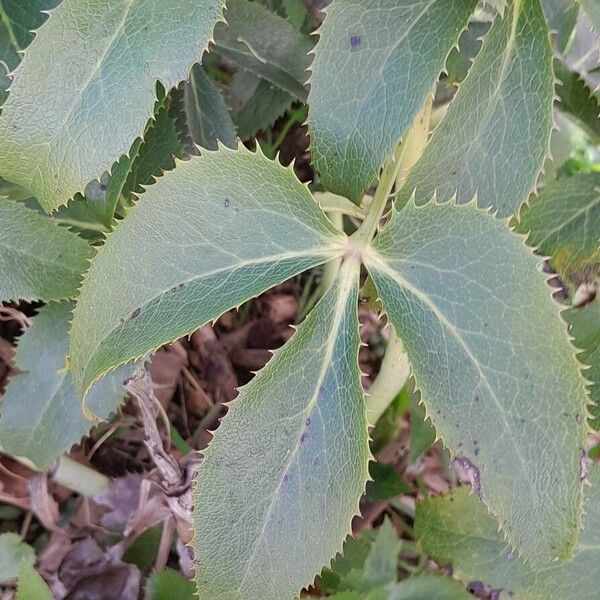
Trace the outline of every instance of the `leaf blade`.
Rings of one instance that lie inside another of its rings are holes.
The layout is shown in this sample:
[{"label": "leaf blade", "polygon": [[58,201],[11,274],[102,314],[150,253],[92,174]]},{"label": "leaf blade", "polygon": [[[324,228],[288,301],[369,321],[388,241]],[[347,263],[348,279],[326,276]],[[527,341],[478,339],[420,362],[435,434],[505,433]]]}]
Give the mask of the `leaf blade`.
[{"label": "leaf blade", "polygon": [[420,160],[410,173],[401,193],[401,202],[406,202],[415,189],[418,201],[427,202],[436,193],[440,199],[451,198],[456,193],[459,203],[467,203],[477,194],[479,207],[493,207],[499,216],[507,216],[513,213],[532,191],[548,151],[552,124],[553,84],[552,55],[546,23],[538,0],[522,0],[508,4],[503,18],[497,17],[484,39],[482,47],[443,120],[434,132]]},{"label": "leaf blade", "polygon": [[[252,297],[298,273],[340,255],[344,235],[335,229],[320,210],[306,187],[298,181],[292,171],[242,147],[236,150],[223,147],[218,152],[207,152],[182,163],[147,189],[125,221],[110,235],[94,260],[85,278],[74,315],[71,337],[70,359],[76,385],[81,395],[99,375],[114,367],[144,355],[162,345],[184,335]],[[125,264],[121,259],[123,255],[131,256]]]},{"label": "leaf blade", "polygon": [[528,235],[527,243],[543,256],[550,256],[553,269],[558,273],[565,284],[575,288],[582,282],[577,280],[582,272],[592,273],[600,270],[600,247],[598,241],[598,231],[600,231],[600,173],[580,173],[572,177],[563,178],[550,182],[528,205],[524,205],[519,215],[519,222],[515,229],[520,232]]},{"label": "leaf blade", "polygon": [[74,296],[79,285],[82,275],[87,269],[91,251],[86,242],[69,231],[58,226],[49,219],[19,203],[0,198],[0,221],[3,225],[0,229],[0,262],[2,266],[0,280],[0,300],[42,300],[46,301],[67,299]]},{"label": "leaf blade", "polygon": [[[229,600],[257,597],[273,600],[292,597],[313,578],[342,545],[367,480],[369,455],[366,414],[357,361],[359,344],[357,311],[359,263],[345,263],[333,285],[289,341],[241,392],[205,454],[193,491],[196,570],[201,597]],[[216,526],[222,512],[224,498],[232,519],[226,529]],[[263,441],[274,422],[282,424],[278,435],[270,438],[268,450]],[[322,540],[314,552],[305,553],[306,543],[315,539]],[[257,443],[264,447],[265,461],[256,461],[255,452]],[[336,514],[332,516],[328,499],[332,493],[336,498]]]},{"label": "leaf blade", "polygon": [[[80,441],[98,422],[84,415],[69,372],[64,368],[68,344],[68,326],[72,308],[71,302],[49,304],[40,310],[33,323],[20,338],[15,357],[16,365],[20,372],[10,380],[0,406],[0,438],[3,450],[14,456],[27,458],[40,469],[45,470],[64,452]],[[123,383],[131,374],[132,368],[116,370],[97,384],[90,390],[87,400],[88,409],[98,418],[107,419],[117,408],[124,399]]]},{"label": "leaf blade", "polygon": [[[356,202],[375,179],[379,168],[413,120],[443,68],[445,59],[464,28],[475,5],[473,1],[423,0],[335,0],[327,7],[327,15],[319,32],[320,38],[315,48],[315,57],[311,67],[308,126],[311,139],[312,159],[325,187]],[[420,45],[427,39],[426,47]]]},{"label": "leaf blade", "polygon": [[[475,491],[500,521],[508,539],[533,563],[571,555],[576,540],[581,516],[580,454],[585,439],[586,396],[578,366],[544,279],[537,269],[538,260],[504,224],[471,205],[432,203],[418,207],[412,202],[393,217],[364,258],[388,317],[405,346],[421,396],[431,420],[458,464],[466,469]],[[531,315],[530,306],[536,306],[535,319]]]},{"label": "leaf blade", "polygon": [[[157,79],[168,89],[185,78],[193,62],[201,57],[217,21],[221,18],[223,0],[207,0],[200,9],[194,0],[179,1],[175,9],[164,0],[121,0],[115,2],[63,0],[39,31],[15,72],[9,95],[0,117],[0,132],[3,142],[0,152],[0,172],[13,181],[30,189],[47,211],[56,209],[111,167],[114,161],[126,153],[152,114]],[[138,86],[131,86],[129,82],[133,73],[138,77]]]}]

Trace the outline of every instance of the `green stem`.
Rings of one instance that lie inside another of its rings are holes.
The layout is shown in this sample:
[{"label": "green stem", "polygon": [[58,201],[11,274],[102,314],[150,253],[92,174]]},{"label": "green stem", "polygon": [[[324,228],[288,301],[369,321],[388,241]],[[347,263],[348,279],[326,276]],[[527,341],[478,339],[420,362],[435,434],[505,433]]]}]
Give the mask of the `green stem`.
[{"label": "green stem", "polygon": [[[80,494],[87,496],[92,496],[98,493],[107,487],[110,482],[109,478],[95,470],[72,459],[66,455],[62,455],[58,460],[55,469],[50,471],[49,475],[55,482]],[[39,472],[39,468],[27,458],[15,456],[11,454],[10,457],[26,466],[34,471]]]},{"label": "green stem", "polygon": [[375,234],[393,188],[401,165],[399,158],[399,151],[397,148],[393,155],[388,158],[384,166],[381,177],[367,215],[362,225],[352,236],[358,246],[365,246],[369,244]]},{"label": "green stem", "polygon": [[401,341],[392,330],[390,336],[380,370],[375,380],[369,389],[366,401],[367,417],[370,425],[374,426],[393,400],[405,385],[410,373],[410,366]]},{"label": "green stem", "polygon": [[[333,282],[341,266],[341,258],[332,260],[324,264],[320,287],[321,295],[327,291]],[[328,216],[334,227],[340,231],[343,231],[344,226],[343,219],[343,214],[339,212],[329,212]]]},{"label": "green stem", "polygon": [[[358,233],[367,228],[360,241],[368,244],[375,232],[384,210],[389,196],[395,184],[396,194],[404,183],[410,171],[420,158],[427,144],[432,104],[432,96],[428,96],[422,108],[416,116],[411,128],[406,134],[403,142],[386,164],[369,213]],[[374,426],[385,411],[406,383],[410,372],[410,366],[401,341],[397,336],[393,328],[391,328],[389,341],[379,372],[369,391],[367,398],[367,415],[370,425]],[[380,188],[384,190],[379,197]]]}]

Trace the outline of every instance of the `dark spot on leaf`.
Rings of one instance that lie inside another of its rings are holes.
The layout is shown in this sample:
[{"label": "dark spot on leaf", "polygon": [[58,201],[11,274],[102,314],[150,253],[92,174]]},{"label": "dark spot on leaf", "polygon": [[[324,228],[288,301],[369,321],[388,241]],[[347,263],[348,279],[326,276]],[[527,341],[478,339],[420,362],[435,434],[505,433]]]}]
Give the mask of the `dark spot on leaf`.
[{"label": "dark spot on leaf", "polygon": [[354,35],[350,37],[350,49],[353,51],[360,49],[362,45],[362,37],[358,35]]},{"label": "dark spot on leaf", "polygon": [[454,463],[464,474],[471,485],[472,492],[476,494],[481,501],[482,499],[482,494],[480,480],[480,472],[478,467],[471,462],[468,458],[459,455],[454,458]]},{"label": "dark spot on leaf", "polygon": [[140,314],[141,312],[141,308],[138,308],[134,310],[130,317],[130,320],[137,318]]},{"label": "dark spot on leaf", "polygon": [[289,481],[290,477],[289,473],[286,473],[284,476],[283,481],[285,482]]},{"label": "dark spot on leaf", "polygon": [[320,463],[320,459],[317,457],[315,457],[313,461],[313,465],[316,466],[318,466]]},{"label": "dark spot on leaf", "polygon": [[581,422],[581,416],[578,412],[575,416],[575,420],[577,424],[580,424]]},{"label": "dark spot on leaf", "polygon": [[579,475],[581,482],[585,479],[587,475],[587,471],[588,459],[586,451],[582,448],[580,451],[580,460]]},{"label": "dark spot on leaf", "polygon": [[229,207],[230,202],[228,198],[225,198],[224,203],[224,207],[227,208]]},{"label": "dark spot on leaf", "polygon": [[101,191],[105,191],[107,190],[107,186],[104,184],[100,184],[100,189]]}]

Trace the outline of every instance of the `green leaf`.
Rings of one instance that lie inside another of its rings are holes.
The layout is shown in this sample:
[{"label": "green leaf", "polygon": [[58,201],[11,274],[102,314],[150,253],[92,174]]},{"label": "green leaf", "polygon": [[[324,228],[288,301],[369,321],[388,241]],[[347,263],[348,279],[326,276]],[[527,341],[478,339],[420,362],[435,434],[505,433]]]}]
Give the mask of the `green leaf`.
[{"label": "green leaf", "polygon": [[387,517],[377,531],[377,535],[365,562],[361,575],[361,589],[369,589],[381,585],[395,582],[397,578],[398,555],[401,545],[395,530]]},{"label": "green leaf", "polygon": [[476,2],[471,0],[334,0],[327,8],[327,15],[319,32],[320,38],[315,48],[315,57],[311,69],[308,125],[311,138],[312,161],[320,175],[325,188],[357,202],[376,177],[379,168],[412,122],[437,80],[452,47],[465,27]]},{"label": "green leaf", "polygon": [[33,548],[21,540],[19,535],[12,533],[2,533],[0,536],[0,584],[7,583],[17,579],[19,566],[23,560],[32,565],[35,563],[35,554]]},{"label": "green leaf", "polygon": [[600,222],[600,173],[581,173],[571,177],[561,178],[550,183],[542,190],[537,198],[532,198],[529,205],[524,205],[519,215],[519,223],[515,230],[528,234],[527,244],[536,248],[538,253],[551,257],[551,265],[567,285],[577,287],[579,273],[600,271],[600,246],[599,242]]},{"label": "green leaf", "polygon": [[371,462],[369,466],[369,470],[372,480],[368,482],[366,491],[367,499],[371,501],[387,500],[395,497],[401,494],[409,492],[410,488],[401,475],[393,465],[375,462]]},{"label": "green leaf", "polygon": [[366,412],[357,359],[359,344],[357,309],[359,263],[345,262],[333,285],[290,340],[241,392],[230,408],[205,455],[198,472],[193,493],[194,550],[196,558],[196,574],[201,598],[282,600],[294,597],[340,549],[368,479],[367,467],[369,458]]},{"label": "green leaf", "polygon": [[556,87],[560,108],[576,119],[577,123],[584,129],[594,143],[600,143],[600,97],[589,88],[585,80],[579,73],[572,71],[563,63],[557,60],[554,64],[559,83]]},{"label": "green leaf", "polygon": [[73,297],[77,290],[82,274],[86,271],[91,251],[86,242],[67,230],[58,226],[49,219],[26,207],[22,204],[0,198],[0,289],[0,300],[58,300]]},{"label": "green leaf", "polygon": [[195,600],[197,597],[194,583],[175,571],[168,568],[158,572],[154,572],[148,579],[146,590],[146,596],[147,600]]},{"label": "green leaf", "polygon": [[22,52],[34,38],[34,30],[38,29],[45,20],[47,16],[45,12],[55,6],[61,0],[1,0],[0,5],[0,72],[4,76],[0,86],[0,105],[5,101],[10,83],[10,75],[19,64]]},{"label": "green leaf", "polygon": [[[98,421],[84,417],[79,398],[73,385],[70,373],[64,368],[68,344],[68,328],[72,305],[66,302],[49,304],[40,310],[33,323],[20,338],[15,357],[16,365],[20,372],[11,379],[0,407],[0,439],[4,451],[19,457],[26,457],[40,469],[45,470],[63,453],[81,440]],[[122,368],[99,381],[90,391],[86,399],[87,409],[98,418],[106,419],[114,412],[124,398],[123,383],[132,373],[132,368]]]},{"label": "green leaf", "polygon": [[63,0],[37,34],[16,71],[0,120],[0,174],[31,190],[47,212],[56,209],[111,167],[112,163],[126,153],[152,114],[157,79],[168,89],[186,77],[193,62],[199,60],[222,12],[223,0],[205,0],[199,8],[197,0],[181,0],[174,4],[166,0],[117,0],[110,2],[99,0]]},{"label": "green leaf", "polygon": [[229,86],[230,105],[232,106],[232,117],[237,126],[239,137],[244,138],[251,137],[259,131],[269,127],[291,107],[294,99],[290,94],[266,80],[258,77],[249,72],[239,71],[233,78]]},{"label": "green leaf", "polygon": [[362,569],[366,559],[370,552],[374,539],[374,531],[370,529],[366,529],[356,538],[348,536],[344,542],[342,550],[331,562],[331,564],[325,567],[317,579],[317,583],[320,590],[326,593],[332,593],[349,588],[349,583],[355,572]]},{"label": "green leaf", "polygon": [[224,148],[217,152],[206,152],[181,164],[148,188],[125,221],[111,234],[93,261],[82,287],[72,324],[70,356],[75,385],[81,394],[103,373],[121,364],[144,355],[164,344],[187,334],[233,307],[296,274],[341,255],[345,235],[336,230],[320,210],[306,187],[297,180],[292,170],[241,147],[238,151]]},{"label": "green leaf", "polygon": [[208,149],[217,150],[217,139],[230,147],[236,147],[236,132],[228,109],[215,82],[207,76],[200,64],[196,64],[192,69],[190,77],[183,87],[186,122],[188,136],[192,142]]},{"label": "green leaf", "polygon": [[313,43],[308,36],[301,33],[285,20],[257,3],[246,0],[227,0],[226,23],[220,23],[216,26],[214,34],[216,48],[219,53],[240,68],[251,72],[265,80],[269,81],[300,100],[305,100],[307,95],[304,85],[308,75],[307,70],[310,63],[308,52],[313,48]]},{"label": "green leaf", "polygon": [[458,465],[467,471],[474,491],[499,519],[506,536],[533,563],[570,556],[575,545],[581,517],[580,453],[585,441],[585,390],[576,359],[542,273],[538,273],[538,259],[524,245],[522,239],[511,233],[505,224],[473,205],[437,204],[433,202],[418,208],[412,201],[400,212],[394,211],[390,221],[365,254],[365,262],[378,291],[384,310],[406,349],[428,415]]},{"label": "green leaf", "polygon": [[43,578],[37,572],[31,563],[23,559],[20,563],[18,569],[18,580],[16,596],[16,600],[52,600],[52,596],[51,592]]},{"label": "green leaf", "polygon": [[465,582],[482,581],[489,589],[502,590],[501,597],[517,600],[596,600],[598,596],[598,562],[600,558],[600,498],[598,487],[600,483],[600,470],[595,465],[590,472],[591,491],[587,493],[588,498],[583,530],[577,551],[573,559],[567,562],[549,564],[538,570],[520,560],[519,556],[507,545],[498,529],[497,523],[479,502],[463,487],[456,488],[449,495],[429,498],[417,504],[415,531],[425,550],[440,563],[451,563],[455,575]]},{"label": "green leaf", "polygon": [[584,372],[584,376],[590,383],[588,391],[593,404],[589,407],[593,417],[592,425],[595,430],[600,430],[600,298],[596,297],[593,301],[581,307],[573,307],[563,313],[565,319],[569,326],[569,332],[573,339],[574,345],[582,351],[577,355],[581,362],[588,367]]},{"label": "green leaf", "polygon": [[451,198],[455,193],[459,203],[468,202],[477,194],[479,207],[492,207],[501,216],[511,215],[532,191],[548,151],[552,125],[553,83],[552,56],[546,24],[538,0],[514,0],[506,9],[504,18],[497,17],[484,39],[482,47],[443,120],[435,130],[421,158],[409,175],[403,189],[401,202],[406,202],[415,189],[418,201],[427,202],[436,193],[440,199]]},{"label": "green leaf", "polygon": [[370,592],[362,600],[473,600],[473,596],[466,591],[460,584],[447,577],[438,576],[429,574],[411,577],[398,583],[388,585]]}]

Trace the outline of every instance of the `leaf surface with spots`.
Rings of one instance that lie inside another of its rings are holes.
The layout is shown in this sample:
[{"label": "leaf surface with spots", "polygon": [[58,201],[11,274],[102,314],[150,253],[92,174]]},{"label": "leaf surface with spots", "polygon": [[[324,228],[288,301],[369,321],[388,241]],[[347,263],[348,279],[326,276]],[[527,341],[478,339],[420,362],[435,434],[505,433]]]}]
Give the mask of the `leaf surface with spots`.
[{"label": "leaf surface with spots", "polygon": [[243,600],[253,597],[269,600],[292,598],[302,587],[307,585],[342,545],[368,478],[369,451],[366,412],[358,365],[359,342],[357,309],[359,264],[351,261],[344,264],[330,289],[299,327],[291,339],[240,393],[233,403],[203,458],[194,487],[194,539],[192,543],[196,559],[196,576],[201,597],[225,600]]},{"label": "leaf surface with spots", "polygon": [[439,76],[447,56],[467,23],[476,3],[472,0],[335,0],[327,7],[325,20],[318,32],[320,37],[315,49],[315,57],[311,67],[308,126],[311,139],[312,160],[325,188],[357,202],[373,182],[381,165],[410,125]]},{"label": "leaf surface with spots", "polygon": [[586,395],[578,365],[543,275],[538,270],[539,260],[505,224],[477,208],[473,202],[460,206],[452,203],[417,206],[411,201],[401,212],[395,212],[364,258],[387,316],[405,346],[426,411],[457,464],[465,470],[475,492],[499,519],[507,538],[535,564],[557,558],[568,558],[574,549],[581,518],[580,454],[585,438]]},{"label": "leaf surface with spots", "polygon": [[81,394],[103,373],[191,332],[235,306],[294,275],[340,255],[345,235],[334,229],[305,186],[297,180],[292,170],[241,147],[237,150],[223,148],[183,162],[148,188],[125,221],[110,235],[94,260],[85,278],[74,314],[71,336],[70,356],[75,384]]}]

